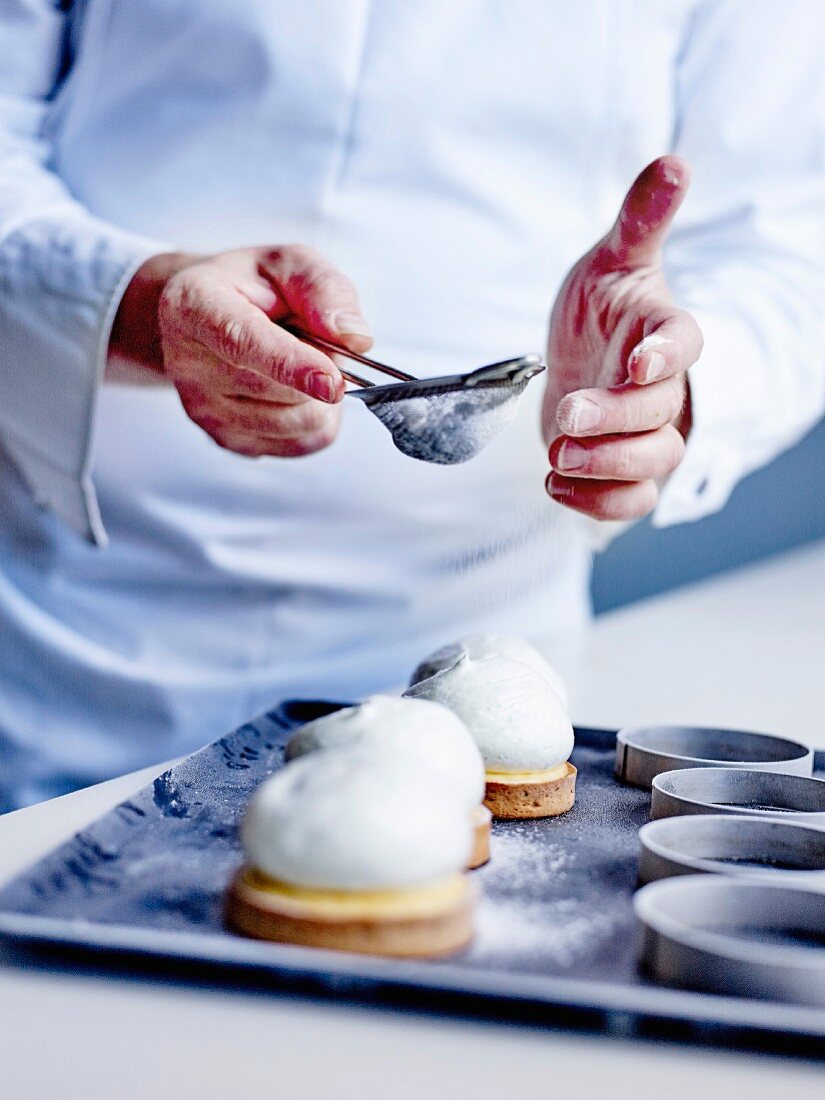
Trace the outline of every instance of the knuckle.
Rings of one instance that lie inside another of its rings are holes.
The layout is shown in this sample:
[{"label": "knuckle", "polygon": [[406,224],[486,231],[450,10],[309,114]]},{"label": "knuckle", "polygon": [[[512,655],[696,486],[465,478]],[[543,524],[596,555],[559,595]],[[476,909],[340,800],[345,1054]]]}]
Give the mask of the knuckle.
[{"label": "knuckle", "polygon": [[265,268],[269,268],[276,269],[283,266],[285,261],[295,246],[287,244],[262,248],[259,254],[259,263]]},{"label": "knuckle", "polygon": [[247,367],[238,366],[233,375],[233,383],[237,391],[245,395],[260,396],[268,392],[272,385],[271,381],[257,371]]},{"label": "knuckle", "polygon": [[217,322],[214,333],[218,351],[221,356],[231,362],[244,362],[249,359],[253,343],[249,329],[242,319],[231,317],[226,317]]},{"label": "knuckle", "polygon": [[348,279],[336,270],[327,266],[314,266],[299,277],[300,288],[303,293],[315,299],[329,300],[351,295],[352,287]]},{"label": "knuckle", "polygon": [[302,281],[318,267],[327,264],[321,253],[312,246],[300,243],[293,243],[274,247],[266,250],[263,262],[270,269],[280,278],[290,282],[296,287],[300,287]]},{"label": "knuckle", "polygon": [[631,447],[626,444],[617,444],[614,449],[611,455],[611,471],[613,476],[619,480],[630,480],[633,473],[634,465],[634,458]]},{"label": "knuckle", "polygon": [[299,357],[302,353],[301,346],[296,340],[294,346],[288,343],[281,349],[271,365],[271,376],[273,380],[290,389],[298,389],[296,382],[299,370]]},{"label": "knuckle", "polygon": [[668,338],[672,333],[672,327],[683,311],[667,303],[661,303],[645,310],[644,333],[645,338],[655,333]]},{"label": "knuckle", "polygon": [[624,392],[616,395],[606,423],[600,426],[600,430],[608,434],[634,432],[639,430],[645,419],[644,410],[642,406],[643,394],[635,390],[627,390]]},{"label": "knuckle", "polygon": [[683,375],[678,375],[669,380],[668,391],[664,421],[667,422],[680,414],[685,398],[685,384]]}]

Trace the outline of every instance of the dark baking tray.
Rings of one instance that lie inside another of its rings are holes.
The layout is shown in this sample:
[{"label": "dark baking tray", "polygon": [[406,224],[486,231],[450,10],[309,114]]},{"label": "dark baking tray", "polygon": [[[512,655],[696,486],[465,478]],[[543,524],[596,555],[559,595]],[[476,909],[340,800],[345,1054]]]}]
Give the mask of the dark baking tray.
[{"label": "dark baking tray", "polygon": [[223,894],[241,858],[236,829],[248,797],[260,781],[283,763],[283,744],[299,724],[345,704],[291,700],[190,757],[78,834],[0,890],[0,933],[19,950],[43,957],[88,955],[121,968],[150,960],[155,970],[235,980],[251,985],[377,1004],[588,1029],[610,1033],[773,1050],[825,1059],[825,1012],[819,1009],[668,989],[650,982],[637,964],[638,938],[631,903],[637,875],[638,829],[647,818],[650,793],[621,785],[613,778],[615,731],[577,728],[573,761],[579,770],[576,807],[560,819],[495,823],[492,862],[472,875],[482,888],[474,946],[447,962],[397,961],[256,942],[228,933],[222,921]]}]

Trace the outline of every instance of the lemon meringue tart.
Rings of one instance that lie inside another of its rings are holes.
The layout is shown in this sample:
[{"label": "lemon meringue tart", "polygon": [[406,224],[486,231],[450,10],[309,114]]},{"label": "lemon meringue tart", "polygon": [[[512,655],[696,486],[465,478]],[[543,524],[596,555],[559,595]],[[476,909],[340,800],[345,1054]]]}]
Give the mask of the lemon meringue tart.
[{"label": "lemon meringue tart", "polygon": [[473,825],[475,840],[467,869],[473,869],[490,860],[491,814],[482,804],[485,793],[485,768],[481,754],[471,733],[461,719],[445,706],[425,700],[375,694],[358,705],[346,707],[305,724],[295,733],[286,746],[286,760],[293,760],[314,752],[356,747],[373,756],[388,754],[430,773],[433,781],[445,785],[466,808]]},{"label": "lemon meringue tart", "polygon": [[357,748],[346,750],[312,753],[285,766],[257,789],[250,802],[240,831],[247,861],[236,874],[227,893],[226,921],[236,931],[255,938],[303,946],[400,957],[441,957],[464,949],[473,937],[474,891],[464,871],[474,842],[473,828],[465,808],[442,787],[426,783],[426,773],[384,756],[377,760]]},{"label": "lemon meringue tart", "polygon": [[442,703],[458,714],[473,735],[484,760],[486,775],[484,803],[496,818],[530,818],[556,816],[569,810],[575,803],[576,768],[567,761],[574,747],[574,731],[565,707],[553,685],[536,670],[520,662],[497,657],[472,658],[464,651],[453,665],[410,687],[406,695]]}]

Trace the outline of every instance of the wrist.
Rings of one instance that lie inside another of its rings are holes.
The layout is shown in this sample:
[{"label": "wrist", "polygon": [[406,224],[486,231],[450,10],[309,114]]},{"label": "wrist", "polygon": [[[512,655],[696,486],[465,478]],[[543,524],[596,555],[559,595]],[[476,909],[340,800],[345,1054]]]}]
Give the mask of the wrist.
[{"label": "wrist", "polygon": [[127,286],[117,310],[110,335],[108,349],[107,375],[123,366],[130,368],[139,367],[161,376],[164,372],[158,315],[159,302],[165,286],[171,277],[198,258],[194,253],[160,253],[149,258],[137,270]]}]

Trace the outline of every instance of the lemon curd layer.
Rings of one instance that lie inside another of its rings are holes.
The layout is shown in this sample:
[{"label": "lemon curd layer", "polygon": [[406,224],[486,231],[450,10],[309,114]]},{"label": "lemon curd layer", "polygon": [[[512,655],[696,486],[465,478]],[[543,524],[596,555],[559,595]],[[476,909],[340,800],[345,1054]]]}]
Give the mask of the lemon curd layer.
[{"label": "lemon curd layer", "polygon": [[522,784],[528,783],[533,784],[550,782],[562,779],[568,774],[568,765],[566,762],[554,768],[536,771],[506,772],[486,771],[486,782]]},{"label": "lemon curd layer", "polygon": [[297,886],[270,878],[255,868],[249,868],[242,874],[242,885],[269,894],[280,909],[293,909],[295,915],[326,917],[340,919],[387,919],[397,917],[423,917],[434,916],[452,908],[464,898],[469,887],[462,875],[458,874],[424,886],[377,890],[360,890],[320,889]]}]

